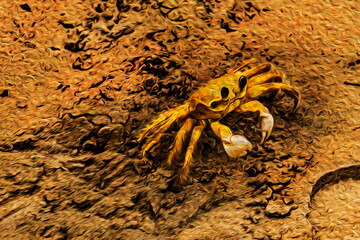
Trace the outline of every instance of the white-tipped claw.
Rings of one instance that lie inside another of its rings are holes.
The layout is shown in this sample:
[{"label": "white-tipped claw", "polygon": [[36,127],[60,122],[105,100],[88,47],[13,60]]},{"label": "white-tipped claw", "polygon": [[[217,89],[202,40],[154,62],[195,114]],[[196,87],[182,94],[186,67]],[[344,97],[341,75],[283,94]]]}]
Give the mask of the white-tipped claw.
[{"label": "white-tipped claw", "polygon": [[248,152],[252,150],[252,145],[244,136],[238,135],[233,135],[232,132],[229,127],[226,126],[218,122],[213,122],[212,124],[211,122],[211,127],[214,132],[221,140],[223,144],[225,150],[227,154],[231,157],[235,158],[245,156]]},{"label": "white-tipped claw", "polygon": [[265,117],[262,120],[262,127],[261,125],[262,135],[261,144],[263,144],[265,140],[267,140],[271,133],[274,125],[274,120],[273,116],[269,113],[264,113]]},{"label": "white-tipped claw", "polygon": [[232,135],[229,140],[231,141],[224,141],[223,139],[223,145],[226,152],[229,156],[234,158],[241,157],[245,156],[248,152],[252,150],[252,144],[244,137],[240,135]]}]

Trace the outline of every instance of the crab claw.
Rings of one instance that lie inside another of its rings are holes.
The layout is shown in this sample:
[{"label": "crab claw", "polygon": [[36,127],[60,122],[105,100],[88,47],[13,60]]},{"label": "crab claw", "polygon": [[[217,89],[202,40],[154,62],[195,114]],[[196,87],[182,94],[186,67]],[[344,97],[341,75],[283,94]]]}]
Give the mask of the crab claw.
[{"label": "crab claw", "polygon": [[252,145],[244,136],[238,135],[234,135],[230,129],[230,128],[218,122],[214,122],[210,124],[213,131],[221,140],[223,144],[225,150],[227,154],[231,157],[235,158],[245,156],[248,152],[252,150]]},{"label": "crab claw", "polygon": [[263,144],[265,140],[267,140],[271,133],[274,125],[274,120],[273,116],[269,113],[262,112],[263,115],[262,124],[261,126],[262,134],[261,144]]},{"label": "crab claw", "polygon": [[230,141],[223,141],[223,145],[226,152],[229,156],[234,158],[241,157],[245,156],[248,152],[252,150],[252,144],[244,137],[240,135],[233,135],[230,137]]}]

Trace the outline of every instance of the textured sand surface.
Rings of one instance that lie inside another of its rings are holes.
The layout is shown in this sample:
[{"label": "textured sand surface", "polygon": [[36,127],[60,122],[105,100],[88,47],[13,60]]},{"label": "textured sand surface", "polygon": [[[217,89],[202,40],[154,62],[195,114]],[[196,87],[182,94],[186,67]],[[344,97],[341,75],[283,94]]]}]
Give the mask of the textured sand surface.
[{"label": "textured sand surface", "polygon": [[[355,1],[294,1],[284,0],[222,1],[208,0],[171,1],[71,0],[61,1],[4,1],[0,5],[0,239],[299,239],[359,239],[360,231],[359,213],[360,117],[360,5]],[[151,166],[141,161],[136,140],[142,128],[161,113],[180,105],[200,87],[252,56],[262,62],[270,62],[286,76],[285,82],[298,90],[302,98],[300,106],[295,113],[291,113],[292,99],[283,94],[261,100],[275,117],[275,127],[264,147],[260,145],[260,117],[256,114],[230,114],[222,121],[236,132],[242,132],[254,145],[253,151],[241,159],[230,159],[209,127],[199,141],[196,157],[191,166],[189,183],[180,191],[173,191],[172,184],[178,170],[167,168],[165,161],[178,127],[171,128],[149,155]]]}]

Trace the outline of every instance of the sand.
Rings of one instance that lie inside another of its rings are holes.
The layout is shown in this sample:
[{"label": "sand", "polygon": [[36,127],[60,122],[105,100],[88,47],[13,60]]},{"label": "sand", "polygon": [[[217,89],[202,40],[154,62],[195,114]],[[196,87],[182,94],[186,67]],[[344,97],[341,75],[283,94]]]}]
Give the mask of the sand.
[{"label": "sand", "polygon": [[[355,1],[288,1],[229,1],[171,1],[120,1],[108,0],[32,1],[3,1],[0,5],[0,209],[0,239],[303,239],[360,239],[359,219],[360,109],[359,91],[360,81],[360,5]],[[260,119],[258,114],[229,114],[222,122],[238,133],[243,133],[254,146],[253,151],[238,160],[228,157],[220,142],[207,126],[201,137],[190,169],[188,182],[183,189],[176,190],[172,187],[181,163],[173,168],[166,167],[166,159],[179,126],[173,126],[148,155],[148,162],[144,163],[140,157],[137,139],[142,129],[161,114],[184,103],[189,97],[213,78],[219,77],[238,64],[249,58],[256,58],[258,63],[269,62],[286,76],[285,82],[301,92],[301,104],[295,112],[290,112],[294,101],[284,93],[260,99],[275,118],[274,131],[264,146],[260,145]]]}]

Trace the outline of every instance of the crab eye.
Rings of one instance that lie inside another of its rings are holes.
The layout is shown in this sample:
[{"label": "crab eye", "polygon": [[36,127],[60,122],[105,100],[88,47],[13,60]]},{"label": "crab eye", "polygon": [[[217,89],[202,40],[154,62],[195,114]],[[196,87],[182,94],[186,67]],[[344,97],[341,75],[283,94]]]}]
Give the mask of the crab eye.
[{"label": "crab eye", "polygon": [[239,80],[239,83],[240,91],[244,91],[243,90],[247,84],[247,78],[245,76],[241,76]]},{"label": "crab eye", "polygon": [[229,89],[227,87],[223,87],[221,90],[221,94],[222,98],[223,99],[227,98],[229,94]]}]

